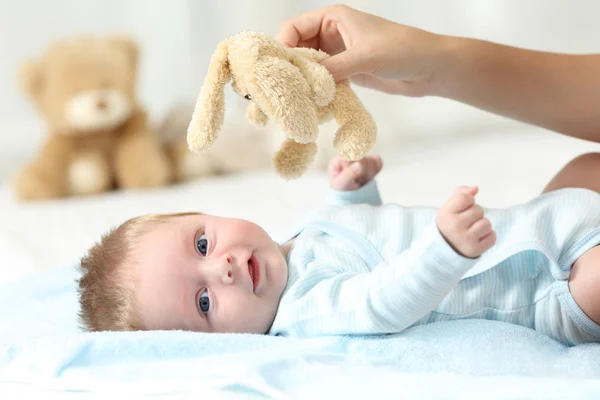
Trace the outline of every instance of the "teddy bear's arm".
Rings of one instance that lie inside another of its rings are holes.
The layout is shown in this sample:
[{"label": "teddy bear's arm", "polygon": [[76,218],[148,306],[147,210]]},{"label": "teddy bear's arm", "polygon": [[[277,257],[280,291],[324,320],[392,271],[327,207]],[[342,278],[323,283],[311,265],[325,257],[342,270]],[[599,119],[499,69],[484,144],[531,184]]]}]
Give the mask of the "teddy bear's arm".
[{"label": "teddy bear's arm", "polygon": [[67,196],[69,191],[68,179],[69,155],[72,151],[69,145],[69,141],[57,134],[51,134],[46,140],[35,159],[30,162],[19,170],[13,178],[12,183],[17,197],[22,200],[34,200],[56,198]]},{"label": "teddy bear's arm", "polygon": [[163,148],[155,131],[148,126],[146,114],[142,109],[136,109],[130,121],[125,125],[117,142],[114,157],[114,166],[117,183],[119,187],[128,188],[140,188],[161,186],[167,184],[172,178],[172,166],[165,149]]},{"label": "teddy bear's arm", "polygon": [[358,160],[364,157],[374,144],[376,139],[377,130],[376,125],[372,117],[364,107],[350,86],[348,80],[337,83],[337,88],[336,95],[332,103],[332,112],[339,126],[334,139],[334,145],[339,154],[346,160]]}]

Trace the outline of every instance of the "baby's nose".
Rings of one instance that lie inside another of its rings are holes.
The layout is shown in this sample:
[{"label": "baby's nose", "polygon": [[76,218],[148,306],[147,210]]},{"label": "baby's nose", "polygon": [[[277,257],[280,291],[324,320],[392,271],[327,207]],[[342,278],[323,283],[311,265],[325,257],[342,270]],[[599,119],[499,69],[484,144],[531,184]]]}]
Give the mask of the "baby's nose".
[{"label": "baby's nose", "polygon": [[224,284],[228,285],[233,283],[234,279],[233,264],[232,265],[233,258],[227,254],[223,256],[222,260],[219,264],[218,269],[220,277],[223,283]]}]

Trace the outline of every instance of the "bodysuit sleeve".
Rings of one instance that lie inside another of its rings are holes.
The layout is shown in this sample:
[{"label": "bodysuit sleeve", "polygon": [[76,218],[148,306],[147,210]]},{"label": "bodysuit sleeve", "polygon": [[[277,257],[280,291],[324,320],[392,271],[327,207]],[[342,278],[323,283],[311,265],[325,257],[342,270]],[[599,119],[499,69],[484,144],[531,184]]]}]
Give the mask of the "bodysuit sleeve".
[{"label": "bodysuit sleeve", "polygon": [[288,298],[285,305],[285,316],[279,315],[276,334],[298,336],[313,336],[351,334],[382,334],[399,332],[409,327],[437,307],[458,283],[463,275],[475,264],[477,260],[463,257],[453,250],[438,231],[436,224],[432,223],[419,239],[415,240],[412,246],[400,254],[379,264],[369,272],[340,274],[336,273],[327,274],[325,266],[308,266],[321,275],[321,279],[314,279],[315,284],[296,297]]},{"label": "bodysuit sleeve", "polygon": [[329,205],[338,205],[361,204],[369,204],[375,206],[383,205],[376,180],[372,178],[372,180],[359,189],[350,191],[340,191],[332,189],[327,193],[326,202]]}]

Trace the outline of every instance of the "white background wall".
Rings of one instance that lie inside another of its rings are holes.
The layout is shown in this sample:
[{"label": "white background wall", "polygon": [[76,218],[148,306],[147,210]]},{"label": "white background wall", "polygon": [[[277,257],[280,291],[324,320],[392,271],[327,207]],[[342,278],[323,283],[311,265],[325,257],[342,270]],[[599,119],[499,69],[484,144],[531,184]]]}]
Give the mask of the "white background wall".
[{"label": "white background wall", "polygon": [[[212,50],[220,39],[241,30],[252,29],[275,35],[281,22],[295,14],[328,4],[320,0],[282,0],[0,0],[0,161],[0,180],[6,178],[12,169],[32,154],[44,133],[42,122],[16,85],[15,73],[21,59],[39,54],[49,42],[55,39],[84,32],[100,34],[117,31],[129,33],[139,40],[142,50],[139,83],[139,96],[148,109],[154,121],[159,121],[170,106],[183,99],[194,99],[200,88]],[[418,1],[400,0],[361,1],[355,0],[346,4],[396,21],[441,33],[470,36],[513,45],[545,50],[571,52],[600,52],[600,2],[593,0],[422,0]],[[366,106],[376,117],[381,130],[392,135],[451,134],[466,132],[504,129],[514,123],[450,101],[441,99],[408,99],[360,89],[360,95]]]}]

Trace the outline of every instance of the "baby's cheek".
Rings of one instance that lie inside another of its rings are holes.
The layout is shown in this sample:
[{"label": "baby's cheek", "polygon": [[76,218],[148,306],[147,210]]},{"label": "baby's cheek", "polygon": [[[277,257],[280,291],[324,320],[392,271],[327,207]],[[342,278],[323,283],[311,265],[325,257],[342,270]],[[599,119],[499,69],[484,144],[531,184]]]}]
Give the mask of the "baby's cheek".
[{"label": "baby's cheek", "polygon": [[262,333],[266,317],[268,318],[268,313],[257,299],[250,298],[247,296],[237,296],[229,299],[227,311],[222,315],[223,319],[221,321],[228,331],[242,332],[247,333]]},{"label": "baby's cheek", "polygon": [[237,234],[245,238],[253,244],[261,243],[269,240],[269,236],[260,226],[250,223],[244,223],[237,227]]}]

